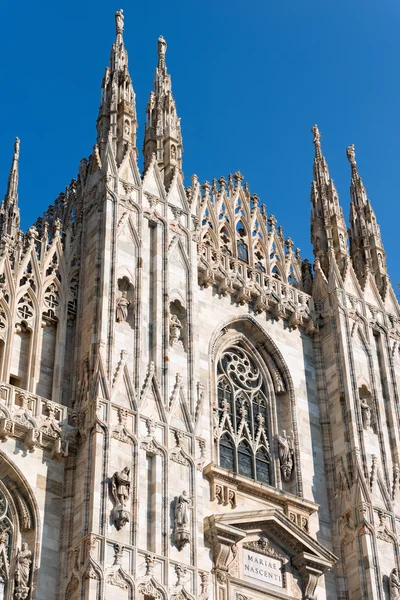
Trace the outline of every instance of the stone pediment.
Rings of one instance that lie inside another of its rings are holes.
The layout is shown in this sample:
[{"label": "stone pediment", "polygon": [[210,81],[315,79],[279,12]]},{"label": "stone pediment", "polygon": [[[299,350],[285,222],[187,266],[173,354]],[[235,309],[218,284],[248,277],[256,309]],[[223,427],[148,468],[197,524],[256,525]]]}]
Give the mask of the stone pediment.
[{"label": "stone pediment", "polygon": [[[205,520],[205,536],[211,546],[217,579],[220,584],[225,586],[231,574],[230,566],[235,560],[239,563],[238,557],[247,549],[254,552],[261,556],[268,556],[275,560],[281,561],[283,583],[293,567],[300,576],[305,598],[313,597],[319,577],[331,568],[337,560],[331,552],[293,522],[279,509],[272,508],[258,511],[249,511],[208,516]],[[240,567],[238,569],[237,578],[241,577]]]}]

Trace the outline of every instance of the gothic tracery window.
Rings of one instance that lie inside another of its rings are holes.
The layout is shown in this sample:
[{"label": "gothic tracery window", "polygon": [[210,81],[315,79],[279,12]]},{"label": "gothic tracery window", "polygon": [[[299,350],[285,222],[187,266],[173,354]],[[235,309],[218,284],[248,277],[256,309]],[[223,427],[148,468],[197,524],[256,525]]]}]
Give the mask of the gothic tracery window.
[{"label": "gothic tracery window", "polygon": [[12,545],[13,525],[7,500],[0,490],[0,598],[6,597],[10,576],[11,549]]},{"label": "gothic tracery window", "polygon": [[270,463],[268,403],[264,380],[260,369],[244,348],[238,344],[225,350],[218,361],[217,374],[217,395],[219,462],[220,466],[264,483],[271,483]]}]

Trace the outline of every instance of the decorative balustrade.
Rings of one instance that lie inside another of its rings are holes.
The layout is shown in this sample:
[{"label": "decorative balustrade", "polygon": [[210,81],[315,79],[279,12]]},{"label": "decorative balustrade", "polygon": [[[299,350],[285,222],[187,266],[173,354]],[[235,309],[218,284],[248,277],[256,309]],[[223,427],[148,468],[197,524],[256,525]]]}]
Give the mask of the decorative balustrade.
[{"label": "decorative balustrade", "polygon": [[310,331],[314,330],[316,326],[314,318],[314,305],[312,297],[296,287],[296,282],[282,281],[274,275],[270,275],[228,255],[217,253],[207,246],[203,245],[199,263],[199,283],[205,287],[213,286],[217,288],[218,293],[222,296],[229,294],[235,295],[238,304],[253,303],[255,312],[271,311],[276,319],[282,318],[289,319],[290,325],[294,328],[306,324]]},{"label": "decorative balustrade", "polygon": [[25,445],[31,452],[38,448],[51,450],[53,457],[59,458],[67,456],[70,445],[75,443],[77,429],[72,425],[73,415],[71,409],[27,391],[13,386],[4,382],[0,382],[0,440],[5,441],[9,436],[24,440]]}]

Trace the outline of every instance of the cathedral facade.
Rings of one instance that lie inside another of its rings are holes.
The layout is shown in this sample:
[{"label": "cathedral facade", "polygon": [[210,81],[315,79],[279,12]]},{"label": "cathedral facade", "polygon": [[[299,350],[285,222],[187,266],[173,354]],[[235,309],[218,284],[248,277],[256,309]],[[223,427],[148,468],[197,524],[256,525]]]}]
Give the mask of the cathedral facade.
[{"label": "cathedral facade", "polygon": [[400,506],[400,310],[387,273],[386,257],[377,221],[358,170],[353,145],[347,149],[351,180],[350,227],[348,231],[322,149],[319,128],[312,128],[315,152],[311,198],[311,233],[315,264],[304,259],[239,173],[200,183],[195,174],[186,188],[183,183],[181,129],[166,63],[166,42],[160,36],[154,84],[147,107],[143,150],[145,171],[139,173],[135,98],[123,38],[123,13],[115,14],[116,36],[103,80],[95,146],[89,158],[81,160],[77,177],[25,234],[21,231],[18,202],[19,142],[17,138],[7,189],[0,210],[0,599],[6,600],[395,600],[400,598],[399,560]]}]

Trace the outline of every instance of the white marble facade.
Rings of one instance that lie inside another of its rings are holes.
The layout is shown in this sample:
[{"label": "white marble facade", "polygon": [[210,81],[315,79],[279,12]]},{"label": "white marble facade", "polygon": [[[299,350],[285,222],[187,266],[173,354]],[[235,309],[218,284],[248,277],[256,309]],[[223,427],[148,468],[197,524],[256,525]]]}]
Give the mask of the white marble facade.
[{"label": "white marble facade", "polygon": [[25,234],[20,231],[18,200],[19,139],[15,147],[6,196],[0,208],[0,598],[51,600],[253,600],[274,599],[363,600],[399,599],[400,462],[399,447],[400,312],[387,272],[380,232],[357,167],[353,145],[347,152],[351,167],[351,226],[348,232],[322,150],[318,127],[313,128],[315,150],[311,232],[315,258],[313,269],[238,173],[200,184],[196,176],[183,187],[181,129],[165,61],[166,41],[159,37],[155,83],[147,108],[144,142],[144,174],[139,173],[135,98],[123,39],[124,15],[118,10],[110,63],[103,80],[96,143],[90,157],[80,162],[78,176]]}]

